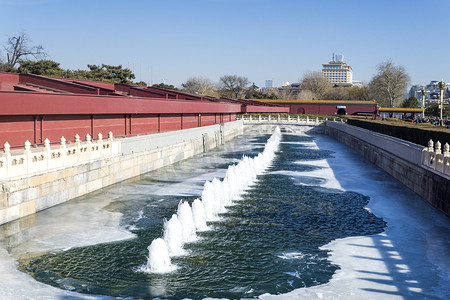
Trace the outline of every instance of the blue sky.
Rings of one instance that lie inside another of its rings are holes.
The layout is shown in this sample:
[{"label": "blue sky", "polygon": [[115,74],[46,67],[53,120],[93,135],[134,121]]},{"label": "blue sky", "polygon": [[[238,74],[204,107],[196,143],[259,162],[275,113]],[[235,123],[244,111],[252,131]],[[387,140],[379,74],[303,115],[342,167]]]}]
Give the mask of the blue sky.
[{"label": "blue sky", "polygon": [[0,0],[0,45],[10,36],[25,30],[35,44],[42,44],[49,53],[48,58],[61,63],[61,67],[72,69],[87,69],[86,64],[99,64],[122,65],[133,70],[139,80],[154,83],[166,82],[178,86],[192,76],[201,76],[217,82],[221,75],[234,74],[247,77],[258,86],[264,86],[265,79],[272,79],[275,85],[280,85],[284,81],[297,82],[306,71],[321,71],[322,64],[331,60],[333,53],[344,55],[344,60],[353,67],[354,79],[368,82],[376,72],[376,65],[389,59],[397,65],[403,65],[410,76],[412,84],[425,84],[432,80],[450,81],[450,17],[450,0],[383,0],[361,1],[345,0],[338,1],[318,0],[164,0],[157,1],[75,0]]}]

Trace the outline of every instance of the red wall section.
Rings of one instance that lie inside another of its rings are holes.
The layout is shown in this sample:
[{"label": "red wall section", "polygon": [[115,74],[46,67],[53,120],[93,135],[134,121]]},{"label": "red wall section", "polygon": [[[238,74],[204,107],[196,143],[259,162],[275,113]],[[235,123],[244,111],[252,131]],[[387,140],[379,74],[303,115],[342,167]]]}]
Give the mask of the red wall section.
[{"label": "red wall section", "polygon": [[19,81],[19,74],[15,73],[6,73],[0,72],[0,91],[14,91],[14,85],[17,85]]},{"label": "red wall section", "polygon": [[181,115],[179,114],[166,114],[162,116],[160,116],[160,132],[162,132],[178,130],[182,129],[181,126]]},{"label": "red wall section", "polygon": [[126,119],[125,115],[95,115],[93,118],[93,138],[97,138],[98,133],[102,134],[103,138],[107,137],[110,130],[114,136],[122,136],[127,135],[125,131],[130,126],[126,126]]},{"label": "red wall section", "polygon": [[86,94],[94,94],[94,95],[98,94],[98,90],[96,88],[83,85],[79,85],[75,83],[66,82],[66,81],[53,78],[44,77],[31,74],[20,74],[20,78],[19,81],[24,84],[29,83],[44,87],[47,87],[73,93]]},{"label": "red wall section", "polygon": [[[117,84],[41,76],[26,74],[4,73],[0,72],[0,150],[7,140],[12,147],[22,147],[27,139],[33,144],[42,144],[46,137],[53,143],[58,143],[62,135],[71,142],[78,133],[83,140],[88,133],[95,139],[100,132],[106,138],[110,131],[117,137],[193,128],[236,120],[236,114],[243,112],[284,112],[289,107],[279,107],[268,104],[259,105],[253,101],[211,97],[203,97],[182,92],[152,87],[141,87],[124,84]],[[14,87],[21,85],[21,91],[15,91]]]},{"label": "red wall section", "polygon": [[199,119],[198,114],[183,114],[182,117],[182,125],[183,129],[199,127]]},{"label": "red wall section", "polygon": [[25,141],[28,140],[32,143],[34,143],[34,133],[35,129],[34,120],[34,116],[0,116],[0,148],[2,148],[6,141],[12,146],[17,146],[24,145]]},{"label": "red wall section", "polygon": [[131,127],[131,132],[133,135],[140,134],[154,133],[158,132],[159,125],[158,123],[159,119],[157,114],[146,114],[144,115],[131,115],[132,124]]},{"label": "red wall section", "polygon": [[[71,140],[73,141],[76,134],[79,134],[80,138],[84,140],[86,134],[91,134],[91,120],[90,116],[84,115],[51,115],[49,116],[44,116],[42,124],[42,139],[44,140],[47,138],[52,142],[58,142],[63,135],[67,141]],[[37,143],[42,143],[43,141],[37,141]]]},{"label": "red wall section", "polygon": [[215,119],[215,114],[202,114],[201,117],[201,122],[202,126],[208,126],[212,125],[216,122]]}]

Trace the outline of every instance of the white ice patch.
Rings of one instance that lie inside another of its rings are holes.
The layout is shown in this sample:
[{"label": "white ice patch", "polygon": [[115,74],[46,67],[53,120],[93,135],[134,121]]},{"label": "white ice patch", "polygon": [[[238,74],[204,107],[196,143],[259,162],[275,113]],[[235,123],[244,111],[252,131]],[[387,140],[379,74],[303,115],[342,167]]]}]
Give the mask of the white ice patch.
[{"label": "white ice patch", "polygon": [[299,252],[290,252],[288,253],[283,253],[280,255],[278,255],[279,258],[287,260],[298,259],[302,259],[305,255],[303,253]]},{"label": "white ice patch", "polygon": [[335,176],[333,170],[328,163],[327,159],[322,159],[318,160],[314,160],[298,161],[294,163],[298,164],[311,166],[318,167],[318,169],[311,171],[300,172],[294,171],[276,171],[271,173],[278,174],[301,178],[302,177],[306,178],[310,178],[310,180],[303,180],[299,179],[297,184],[306,185],[316,185],[324,188],[333,189],[337,190],[344,191],[344,190]]}]

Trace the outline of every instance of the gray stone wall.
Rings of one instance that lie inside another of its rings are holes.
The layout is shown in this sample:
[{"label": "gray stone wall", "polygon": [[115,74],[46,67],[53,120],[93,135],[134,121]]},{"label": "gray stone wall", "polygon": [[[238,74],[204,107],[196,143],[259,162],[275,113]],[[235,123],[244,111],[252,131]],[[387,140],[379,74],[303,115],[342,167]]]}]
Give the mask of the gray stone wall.
[{"label": "gray stone wall", "polygon": [[165,133],[156,134],[122,139],[122,155],[83,164],[23,178],[1,182],[0,197],[0,225],[35,213],[39,211],[111,185],[140,175],[207,151],[243,133],[243,124],[241,120],[229,123]]},{"label": "gray stone wall", "polygon": [[381,168],[415,192],[432,205],[450,217],[450,180],[442,175],[426,168],[421,165],[421,155],[423,147],[415,144],[360,128],[341,123],[333,122],[326,122],[325,127],[325,134],[334,138],[348,146],[376,165]]}]

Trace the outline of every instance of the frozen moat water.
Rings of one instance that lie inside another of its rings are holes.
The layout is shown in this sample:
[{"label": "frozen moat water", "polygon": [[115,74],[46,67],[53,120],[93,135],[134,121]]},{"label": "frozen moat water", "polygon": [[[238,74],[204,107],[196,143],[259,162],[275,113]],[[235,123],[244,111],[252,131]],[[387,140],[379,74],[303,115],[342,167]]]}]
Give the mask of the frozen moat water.
[{"label": "frozen moat water", "polygon": [[[148,245],[164,235],[164,219],[169,220],[177,211],[180,199],[191,204],[202,194],[205,181],[224,177],[229,164],[239,162],[243,154],[253,157],[262,151],[269,135],[248,133],[221,149],[146,175],[138,181],[123,183],[37,214],[32,226],[14,234],[5,235],[2,241],[7,253],[2,253],[5,263],[9,257],[19,260],[19,269],[47,285],[38,284],[28,277],[10,271],[11,286],[23,284],[38,287],[35,291],[15,291],[0,283],[0,290],[11,299],[42,298],[51,295],[58,297],[112,297],[192,299],[213,298],[266,298],[277,297],[297,299],[341,297],[357,299],[369,295],[373,298],[417,297],[444,298],[449,289],[441,284],[448,274],[445,260],[434,257],[431,253],[448,254],[449,247],[442,236],[449,232],[449,222],[380,170],[374,168],[341,145],[325,137],[285,134],[272,165],[215,222],[208,222],[209,230],[199,232],[196,241],[184,244],[183,249],[186,253],[171,258],[176,267],[172,272],[160,274],[142,272],[141,268],[148,260]],[[434,223],[441,231],[430,236],[424,225],[425,221],[410,214],[421,210],[434,218]],[[399,228],[406,218],[414,218],[417,225]],[[412,206],[401,197],[411,199],[419,204]],[[422,244],[432,240],[439,244],[434,247]],[[382,207],[387,201],[391,206],[389,213]],[[415,246],[407,251],[410,238]],[[420,267],[427,276],[416,274]]]}]

